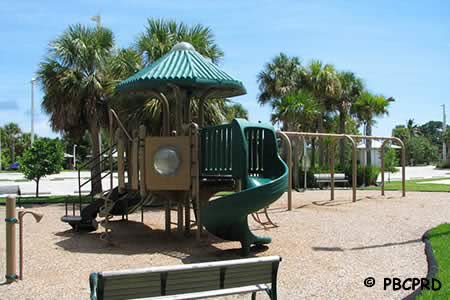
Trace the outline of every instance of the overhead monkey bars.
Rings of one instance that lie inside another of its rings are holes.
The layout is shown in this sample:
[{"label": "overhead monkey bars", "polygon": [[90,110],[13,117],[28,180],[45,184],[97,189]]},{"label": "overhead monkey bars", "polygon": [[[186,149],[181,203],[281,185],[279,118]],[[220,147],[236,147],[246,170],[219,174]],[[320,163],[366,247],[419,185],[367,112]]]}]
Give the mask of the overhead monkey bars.
[{"label": "overhead monkey bars", "polygon": [[[357,146],[356,141],[364,139],[377,140],[383,140],[381,151],[381,195],[385,195],[384,182],[384,147],[388,141],[397,143],[401,148],[402,181],[402,196],[406,196],[405,183],[405,147],[403,141],[396,137],[371,136],[338,134],[328,133],[293,132],[287,131],[279,131],[278,133],[287,146],[288,157],[287,162],[289,169],[288,196],[288,210],[292,210],[292,180],[291,176],[292,172],[292,148],[289,136],[294,136],[306,138],[333,138],[332,149],[334,154],[335,141],[339,139],[346,139],[350,141],[352,145],[352,202],[356,202],[357,165]],[[331,155],[330,167],[331,183],[331,200],[334,200],[334,163],[335,159],[334,155]]]}]

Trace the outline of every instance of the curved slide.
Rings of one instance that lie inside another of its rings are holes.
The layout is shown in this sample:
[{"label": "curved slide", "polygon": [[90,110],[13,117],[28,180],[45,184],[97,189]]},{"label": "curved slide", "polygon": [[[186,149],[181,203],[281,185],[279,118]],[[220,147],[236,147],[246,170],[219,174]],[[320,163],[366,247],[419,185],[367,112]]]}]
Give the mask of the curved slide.
[{"label": "curved slide", "polygon": [[[244,190],[209,201],[207,206],[202,208],[201,218],[202,223],[208,231],[216,236],[226,240],[240,241],[243,255],[248,255],[251,244],[260,245],[270,243],[271,237],[260,237],[253,234],[250,230],[248,224],[248,215],[266,207],[281,197],[283,193],[287,190],[288,174],[288,167],[279,156],[276,150],[277,147],[275,142],[271,144],[272,155],[264,162],[271,167],[266,170],[259,177],[248,176],[243,183]],[[275,134],[273,131],[273,142],[275,139]]]}]

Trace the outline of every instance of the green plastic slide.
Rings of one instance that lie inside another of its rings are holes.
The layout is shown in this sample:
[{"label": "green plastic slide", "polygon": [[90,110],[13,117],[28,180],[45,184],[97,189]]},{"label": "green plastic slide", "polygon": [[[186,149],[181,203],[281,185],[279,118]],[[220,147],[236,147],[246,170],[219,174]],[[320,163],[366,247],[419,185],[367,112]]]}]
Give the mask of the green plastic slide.
[{"label": "green plastic slide", "polygon": [[[232,121],[232,139],[224,139],[224,143],[232,144],[231,150],[230,171],[234,178],[242,179],[242,191],[209,201],[201,210],[202,223],[208,231],[216,236],[226,240],[239,241],[242,246],[242,255],[249,255],[250,245],[260,245],[270,243],[272,238],[266,237],[258,237],[251,232],[248,225],[248,215],[266,207],[278,199],[287,190],[288,172],[287,166],[278,154],[278,146],[275,132],[272,126],[268,125],[250,123],[244,120],[237,119]],[[227,168],[222,166],[216,169],[227,170]],[[209,138],[209,140],[217,142],[218,139]],[[217,133],[221,136],[228,136],[225,134]]]}]

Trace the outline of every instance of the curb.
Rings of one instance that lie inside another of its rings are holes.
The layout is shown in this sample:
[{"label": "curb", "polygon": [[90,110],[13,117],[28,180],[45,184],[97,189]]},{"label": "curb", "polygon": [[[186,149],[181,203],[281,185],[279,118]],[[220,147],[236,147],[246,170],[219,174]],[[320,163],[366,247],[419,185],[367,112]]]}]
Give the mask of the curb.
[{"label": "curb", "polygon": [[[422,236],[422,240],[425,245],[424,251],[426,255],[428,267],[428,270],[426,278],[431,281],[431,279],[435,277],[437,275],[438,269],[437,261],[436,260],[433,253],[431,243],[428,237],[431,230],[429,230]],[[418,288],[413,292],[409,295],[402,299],[405,300],[414,300],[421,292],[421,288]]]}]

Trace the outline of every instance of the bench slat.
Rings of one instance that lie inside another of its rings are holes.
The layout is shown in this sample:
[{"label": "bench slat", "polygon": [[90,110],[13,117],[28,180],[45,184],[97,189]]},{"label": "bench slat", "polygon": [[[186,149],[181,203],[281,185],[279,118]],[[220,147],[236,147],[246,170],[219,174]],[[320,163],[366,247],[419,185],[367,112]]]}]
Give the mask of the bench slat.
[{"label": "bench slat", "polygon": [[205,268],[229,267],[235,265],[248,265],[256,263],[271,262],[276,262],[280,261],[280,256],[268,256],[266,257],[262,257],[243,259],[239,259],[224,261],[211,262],[182,265],[166,266],[145,268],[125,270],[119,271],[111,271],[101,272],[104,277],[110,277],[127,275],[134,274],[139,274],[156,272],[157,273],[173,271],[190,270],[197,270]]},{"label": "bench slat", "polygon": [[135,300],[178,300],[201,299],[214,297],[231,295],[238,294],[250,293],[260,291],[264,291],[270,288],[267,284],[259,284],[258,285],[246,286],[245,287],[233,288],[218,290],[201,292],[197,293],[191,293],[178,295],[162,296],[163,297],[146,298],[132,299]]}]

